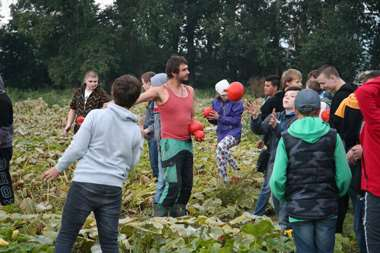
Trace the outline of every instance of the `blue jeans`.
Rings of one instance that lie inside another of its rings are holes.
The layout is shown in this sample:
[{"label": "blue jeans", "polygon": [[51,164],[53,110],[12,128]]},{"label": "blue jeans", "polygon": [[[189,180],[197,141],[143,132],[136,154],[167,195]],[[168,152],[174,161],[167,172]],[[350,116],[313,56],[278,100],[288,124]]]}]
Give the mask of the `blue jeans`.
[{"label": "blue jeans", "polygon": [[159,165],[158,150],[158,145],[159,145],[155,139],[154,138],[150,138],[148,141],[149,153],[150,164],[152,169],[153,176],[157,178],[158,176],[159,170],[158,163]]},{"label": "blue jeans", "polygon": [[271,194],[271,190],[269,184],[269,180],[272,173],[272,169],[269,168],[269,165],[264,177],[264,181],[262,186],[261,191],[258,198],[255,209],[253,214],[256,215],[260,216],[264,215],[268,201],[269,201]]},{"label": "blue jeans", "polygon": [[119,252],[118,245],[118,226],[121,204],[122,189],[120,187],[97,184],[77,182],[72,182],[64,207],[60,230],[56,240],[55,249],[55,253],[67,253],[71,252],[74,243],[81,228],[91,211],[94,212],[98,230],[100,244],[103,253],[115,253]]},{"label": "blue jeans", "polygon": [[270,188],[269,183],[265,180],[261,189],[261,191],[258,198],[254,212],[254,215],[262,216],[265,213],[266,207],[271,195],[271,191]]},{"label": "blue jeans", "polygon": [[364,197],[362,197],[358,194],[354,193],[350,193],[352,201],[352,203],[354,211],[354,228],[355,234],[359,249],[360,249],[360,253],[367,253],[367,251],[365,241],[364,224],[363,226],[364,214]]},{"label": "blue jeans", "polygon": [[299,222],[292,222],[293,233],[296,247],[296,253],[334,253],[335,235],[337,216],[333,216],[328,218],[319,220],[311,220]]},{"label": "blue jeans", "polygon": [[[161,156],[159,150],[158,151],[158,160],[159,158],[158,167],[158,180],[156,186],[156,190],[154,198],[154,203],[156,204],[159,202],[160,198],[165,186],[164,173],[161,162]],[[158,147],[159,149],[159,146]]]}]

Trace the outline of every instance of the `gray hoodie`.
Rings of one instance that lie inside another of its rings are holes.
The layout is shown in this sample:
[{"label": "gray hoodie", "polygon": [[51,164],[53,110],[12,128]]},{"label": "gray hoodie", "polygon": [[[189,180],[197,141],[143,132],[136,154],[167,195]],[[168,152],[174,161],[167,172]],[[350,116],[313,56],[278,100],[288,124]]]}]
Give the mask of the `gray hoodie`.
[{"label": "gray hoodie", "polygon": [[6,94],[3,80],[0,74],[0,148],[11,148],[12,146],[13,130],[13,112],[12,103],[8,95]]},{"label": "gray hoodie", "polygon": [[121,187],[128,175],[128,172],[136,165],[139,160],[143,145],[143,139],[138,125],[136,116],[124,107],[112,103],[105,109],[96,109],[91,111],[86,117],[78,132],[75,134],[71,143],[57,163],[56,167],[59,171],[63,171],[72,163],[79,160],[74,173],[73,181],[108,185]]}]

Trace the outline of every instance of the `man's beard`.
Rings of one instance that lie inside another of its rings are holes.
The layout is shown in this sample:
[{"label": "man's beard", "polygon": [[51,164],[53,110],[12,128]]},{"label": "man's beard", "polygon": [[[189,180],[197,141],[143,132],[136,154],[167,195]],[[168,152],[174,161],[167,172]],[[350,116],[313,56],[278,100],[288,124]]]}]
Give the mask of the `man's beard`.
[{"label": "man's beard", "polygon": [[189,80],[188,76],[181,78],[178,79],[179,82],[183,83],[187,83]]}]

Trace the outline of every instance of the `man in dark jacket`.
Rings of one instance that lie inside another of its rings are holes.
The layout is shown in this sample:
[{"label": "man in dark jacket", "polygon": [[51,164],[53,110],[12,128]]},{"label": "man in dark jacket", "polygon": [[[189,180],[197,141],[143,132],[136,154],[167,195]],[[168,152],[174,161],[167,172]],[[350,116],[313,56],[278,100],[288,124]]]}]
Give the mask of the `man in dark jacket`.
[{"label": "man in dark jacket", "polygon": [[[338,117],[335,113],[342,101],[355,91],[356,87],[355,85],[347,83],[342,79],[338,71],[334,66],[328,65],[323,65],[319,70],[319,75],[317,79],[322,89],[330,92],[334,94],[331,101],[330,112],[330,116],[329,123],[331,127],[336,129],[339,134],[342,135],[344,131],[344,128],[342,122],[342,118]],[[343,225],[348,206],[349,197],[347,193],[345,196],[341,197],[339,201],[338,214],[336,233],[342,233]]]},{"label": "man in dark jacket", "polygon": [[354,229],[359,248],[360,248],[360,253],[367,253],[365,243],[363,221],[364,205],[363,194],[360,188],[361,172],[361,159],[354,159],[352,154],[360,145],[359,136],[362,125],[363,117],[360,110],[359,105],[354,93],[353,93],[342,101],[335,114],[342,119],[342,126],[343,132],[341,135],[342,140],[343,140],[349,163],[351,169],[352,179],[348,193],[351,198],[352,204],[354,211]]},{"label": "man in dark jacket", "polygon": [[[260,108],[259,112],[256,107],[253,103],[248,104],[247,110],[251,115],[250,127],[253,132],[258,135],[262,135],[263,133],[261,126],[262,123],[265,119],[269,115],[274,111],[276,112],[280,112],[284,110],[282,103],[284,95],[284,91],[280,90],[281,86],[280,78],[275,75],[271,75],[266,77],[264,88],[265,102]],[[269,157],[269,151],[265,148],[261,150],[256,166],[257,171],[261,172],[265,172],[267,165]],[[268,146],[268,136],[264,134],[263,141],[259,143]]]},{"label": "man in dark jacket", "polygon": [[9,172],[10,166],[10,162],[12,155],[12,148],[13,126],[13,112],[11,100],[5,91],[3,79],[0,77],[0,136],[0,203],[3,205],[8,205],[14,203],[14,193],[13,193],[11,177]]},{"label": "man in dark jacket", "polygon": [[329,123],[331,127],[336,129],[340,135],[342,132],[341,118],[337,117],[335,113],[339,106],[342,101],[352,93],[355,91],[356,87],[355,85],[347,83],[342,79],[339,73],[335,67],[330,65],[324,65],[319,71],[319,75],[317,80],[323,90],[333,93],[333,97],[331,102],[330,111],[330,118]]}]

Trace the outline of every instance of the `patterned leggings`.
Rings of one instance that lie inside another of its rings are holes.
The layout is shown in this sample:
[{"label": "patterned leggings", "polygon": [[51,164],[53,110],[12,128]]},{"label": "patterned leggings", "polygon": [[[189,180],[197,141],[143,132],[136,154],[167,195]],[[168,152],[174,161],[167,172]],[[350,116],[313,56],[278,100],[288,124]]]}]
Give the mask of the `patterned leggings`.
[{"label": "patterned leggings", "polygon": [[12,183],[10,174],[9,169],[9,160],[4,158],[0,157],[0,201],[1,205],[8,205],[14,203],[14,195],[12,187]]},{"label": "patterned leggings", "polygon": [[230,148],[239,144],[239,140],[232,136],[228,135],[219,142],[217,146],[216,152],[216,156],[218,171],[220,176],[226,181],[227,179],[227,168],[228,162],[234,170],[239,170],[236,160],[233,158],[230,152]]}]

